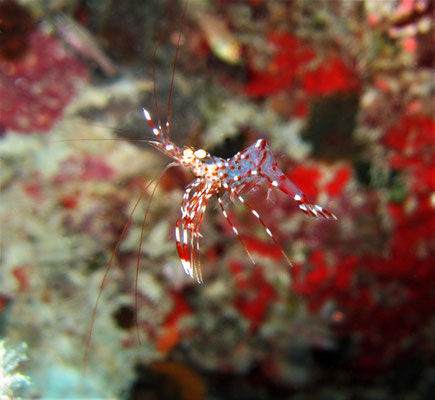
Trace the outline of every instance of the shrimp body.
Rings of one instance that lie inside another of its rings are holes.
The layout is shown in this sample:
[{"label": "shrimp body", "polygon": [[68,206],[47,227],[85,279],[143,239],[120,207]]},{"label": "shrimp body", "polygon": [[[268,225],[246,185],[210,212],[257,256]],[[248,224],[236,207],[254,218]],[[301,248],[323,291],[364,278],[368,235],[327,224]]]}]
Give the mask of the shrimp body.
[{"label": "shrimp body", "polygon": [[[291,262],[262,219],[257,211],[250,206],[241,195],[246,188],[258,187],[265,183],[269,185],[269,190],[278,189],[290,196],[296,201],[303,212],[314,217],[329,219],[336,219],[335,215],[320,206],[309,203],[305,195],[280,169],[265,140],[260,139],[254,144],[230,158],[225,159],[214,156],[202,149],[196,150],[190,147],[180,148],[169,140],[168,132],[155,126],[148,111],[144,109],[144,115],[157,139],[149,143],[173,159],[176,165],[188,167],[197,178],[186,187],[181,206],[181,216],[175,226],[175,235],[178,254],[185,273],[202,283],[202,276],[199,257],[199,230],[208,202],[212,196],[216,195],[220,207],[224,216],[227,220],[253,263],[254,262],[237,229],[232,223],[225,210],[221,197],[221,192],[229,192],[232,199],[237,199],[244,204],[261,223],[290,265]],[[169,122],[165,127],[169,131]]]}]

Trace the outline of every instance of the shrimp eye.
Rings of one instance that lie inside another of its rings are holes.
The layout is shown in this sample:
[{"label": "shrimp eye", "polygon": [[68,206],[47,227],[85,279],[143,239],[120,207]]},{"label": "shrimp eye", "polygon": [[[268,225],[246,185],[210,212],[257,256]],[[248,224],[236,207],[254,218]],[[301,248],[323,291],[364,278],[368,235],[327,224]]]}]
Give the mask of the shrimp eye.
[{"label": "shrimp eye", "polygon": [[206,157],[207,156],[207,152],[203,149],[198,149],[200,150],[196,150],[194,153],[197,158],[202,159]]}]

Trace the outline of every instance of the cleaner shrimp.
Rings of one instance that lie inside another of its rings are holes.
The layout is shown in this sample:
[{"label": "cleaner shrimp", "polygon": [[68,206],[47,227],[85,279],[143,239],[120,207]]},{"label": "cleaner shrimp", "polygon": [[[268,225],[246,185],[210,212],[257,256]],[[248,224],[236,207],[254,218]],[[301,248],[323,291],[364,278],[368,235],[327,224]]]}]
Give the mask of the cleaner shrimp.
[{"label": "cleaner shrimp", "polygon": [[[278,189],[296,201],[301,211],[315,218],[338,219],[335,215],[321,206],[310,203],[306,196],[280,169],[265,139],[259,139],[252,145],[228,159],[213,156],[205,150],[186,146],[180,147],[170,140],[170,114],[175,72],[188,3],[186,0],[184,4],[173,64],[167,108],[167,120],[165,124],[161,124],[157,99],[156,77],[155,64],[153,69],[154,95],[157,120],[155,124],[149,111],[143,107],[143,115],[151,129],[154,139],[139,141],[147,143],[172,159],[163,171],[146,186],[132,208],[123,230],[113,251],[101,283],[92,318],[87,340],[85,359],[85,370],[89,351],[92,332],[98,306],[109,271],[135,211],[150,185],[155,184],[149,198],[143,223],[137,259],[136,278],[136,291],[135,308],[137,312],[137,285],[141,248],[145,232],[144,227],[150,204],[160,179],[168,169],[177,166],[188,167],[196,178],[186,187],[181,203],[181,215],[175,224],[175,237],[176,247],[184,272],[199,283],[203,282],[200,261],[200,249],[199,242],[201,235],[199,231],[209,200],[216,195],[219,208],[253,264],[254,260],[237,229],[227,214],[222,195],[228,192],[231,199],[240,201],[258,220],[290,266],[293,264],[260,215],[241,195],[248,188],[259,187],[266,184],[269,190]],[[140,336],[136,325],[137,335],[140,343]]]},{"label": "cleaner shrimp", "polygon": [[[200,263],[199,230],[208,202],[215,194],[222,213],[246,252],[252,263],[255,263],[237,229],[230,219],[225,209],[222,197],[222,192],[229,192],[232,200],[236,199],[246,206],[258,220],[291,267],[292,263],[257,211],[249,205],[242,196],[242,192],[247,188],[258,187],[264,184],[269,184],[269,190],[278,189],[290,196],[297,202],[299,207],[305,214],[318,218],[337,219],[335,215],[319,205],[311,204],[304,193],[281,171],[265,140],[261,139],[242,151],[227,159],[214,156],[203,149],[195,149],[191,147],[179,147],[170,140],[170,111],[174,80],[174,76],[185,18],[189,0],[185,0],[172,74],[168,103],[167,120],[163,127],[158,114],[158,125],[154,123],[150,113],[144,107],[143,114],[151,129],[156,139],[148,142],[152,146],[174,160],[166,167],[181,166],[189,168],[196,178],[193,182],[186,186],[181,205],[181,216],[175,224],[175,236],[177,252],[185,273],[199,283],[203,281]],[[154,91],[157,115],[158,111],[156,81],[154,75]]]},{"label": "cleaner shrimp", "polygon": [[257,187],[265,183],[269,185],[269,190],[278,189],[290,196],[296,201],[303,212],[314,217],[330,219],[337,219],[335,215],[321,206],[312,204],[307,199],[306,195],[295,185],[288,178],[280,169],[265,140],[261,138],[247,148],[228,159],[213,156],[203,149],[196,150],[190,147],[180,148],[169,139],[169,122],[166,123],[166,130],[155,126],[148,111],[143,109],[144,116],[158,140],[149,143],[176,161],[169,165],[188,167],[197,178],[186,187],[181,206],[181,216],[175,225],[175,234],[177,251],[184,270],[187,275],[201,283],[202,277],[199,256],[199,228],[209,200],[215,194],[223,215],[230,225],[253,263],[253,259],[237,230],[228,216],[222,200],[221,192],[229,192],[232,199],[236,199],[246,206],[258,220],[272,240],[279,249],[290,266],[291,262],[257,211],[248,204],[241,194],[248,187]]}]

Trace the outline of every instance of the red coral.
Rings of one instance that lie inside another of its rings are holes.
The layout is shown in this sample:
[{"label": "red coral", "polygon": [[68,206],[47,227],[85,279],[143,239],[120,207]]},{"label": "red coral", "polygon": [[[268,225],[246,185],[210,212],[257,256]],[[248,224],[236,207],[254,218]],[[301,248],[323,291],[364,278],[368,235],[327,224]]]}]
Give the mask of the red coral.
[{"label": "red coral", "polygon": [[175,291],[171,291],[170,293],[174,304],[173,309],[166,318],[163,324],[162,328],[162,332],[156,339],[156,347],[160,352],[165,353],[169,352],[181,339],[181,335],[180,330],[178,324],[179,319],[184,316],[190,314],[192,310],[188,303],[184,299],[180,293]]},{"label": "red coral", "polygon": [[433,142],[435,131],[435,123],[433,118],[423,115],[403,116],[398,124],[389,129],[385,135],[383,141],[386,146],[391,149],[390,161],[393,168],[401,170],[410,178],[411,183],[410,188],[415,193],[425,194],[435,190],[435,167]]},{"label": "red coral", "polygon": [[[344,313],[345,321],[339,328],[339,332],[345,335],[359,334],[360,338],[361,354],[355,365],[360,368],[375,371],[406,356],[411,349],[424,346],[425,328],[430,322],[435,304],[435,292],[433,286],[435,278],[435,262],[433,230],[434,210],[431,199],[434,188],[433,173],[434,169],[433,154],[433,143],[434,123],[431,117],[414,115],[402,117],[396,125],[389,129],[384,137],[383,142],[391,152],[389,159],[393,167],[407,178],[409,193],[405,204],[389,203],[387,207],[392,221],[392,229],[389,242],[382,256],[366,255],[359,256],[356,266],[360,274],[355,274],[352,282],[353,290],[348,293],[330,287],[329,300],[333,299]],[[366,282],[372,282],[370,286],[363,287],[362,281],[358,282],[358,275],[364,276]],[[375,289],[376,297],[371,294]]]},{"label": "red coral", "polygon": [[313,312],[318,310],[325,305],[327,301],[336,297],[341,298],[342,295],[351,292],[354,272],[360,261],[356,256],[349,255],[336,260],[332,263],[327,263],[325,250],[316,250],[310,257],[309,264],[312,269],[307,273],[299,266],[293,269],[293,276],[292,291],[301,295],[306,296],[308,308]]},{"label": "red coral", "polygon": [[390,212],[394,219],[395,230],[390,242],[390,249],[392,261],[391,265],[383,267],[393,276],[405,276],[415,270],[415,264],[420,259],[417,255],[420,250],[427,249],[424,251],[429,252],[428,257],[430,256],[430,251],[435,247],[435,243],[433,235],[434,210],[429,195],[416,198],[416,209],[411,213],[406,213],[404,205],[396,205],[390,207]]},{"label": "red coral", "polygon": [[343,61],[338,58],[331,58],[333,59],[326,60],[316,69],[305,73],[303,85],[305,91],[312,95],[318,96],[322,96],[334,94],[338,92],[347,92],[352,91],[358,88],[358,80],[355,74]]},{"label": "red coral", "polygon": [[321,169],[316,166],[297,166],[291,170],[288,174],[289,179],[294,182],[296,186],[300,187],[306,195],[310,198],[316,198],[318,194],[318,187],[321,176],[322,176]]},{"label": "red coral", "polygon": [[170,292],[173,302],[174,306],[170,314],[166,317],[164,325],[172,325],[176,324],[181,317],[185,315],[189,314],[193,311],[187,302],[186,302],[181,294],[175,291]]},{"label": "red coral", "polygon": [[259,239],[255,237],[245,237],[244,241],[249,251],[255,252],[265,257],[267,257],[273,260],[279,260],[283,257],[279,248],[276,244],[267,242]]},{"label": "red coral", "polygon": [[305,67],[315,56],[315,52],[311,49],[303,45],[300,39],[287,33],[280,33],[274,32],[269,35],[268,39],[269,43],[275,47],[276,51],[265,70],[253,69],[250,74],[250,80],[244,89],[246,94],[256,97],[274,95],[280,91],[285,90],[291,87],[297,78],[301,79],[303,88],[309,95],[320,96],[330,95],[340,92],[347,92],[357,90],[359,86],[359,80],[354,70],[345,64],[344,61],[337,57],[324,60],[318,68],[306,71]]},{"label": "red coral", "polygon": [[[433,229],[434,212],[428,195],[420,195],[415,197],[416,207],[411,211],[402,204],[389,204],[389,210],[393,220],[393,227],[390,240],[382,256],[378,255],[328,253],[328,258],[323,250],[314,251],[305,267],[297,266],[292,271],[293,275],[292,290],[305,298],[310,312],[323,311],[328,304],[334,304],[340,315],[339,319],[331,317],[331,324],[339,335],[359,337],[360,358],[355,359],[354,366],[366,371],[370,370],[374,372],[391,364],[407,354],[410,349],[423,346],[425,326],[429,323],[435,304],[435,293],[433,289],[435,256],[434,252]],[[313,268],[307,271],[307,266]]]},{"label": "red coral", "polygon": [[249,276],[241,276],[242,272],[241,264],[233,263],[231,267],[236,279],[237,285],[240,288],[244,288],[245,291],[241,294],[237,295],[235,301],[235,306],[241,313],[244,317],[250,321],[250,328],[251,332],[257,331],[263,321],[269,306],[278,297],[272,286],[267,281],[264,276],[262,268],[257,266],[251,272]]},{"label": "red coral", "polygon": [[329,196],[339,196],[343,191],[351,176],[351,168],[347,165],[335,172],[333,180],[326,185],[326,190]]},{"label": "red coral", "polygon": [[314,57],[314,52],[303,46],[301,42],[298,38],[287,33],[283,33],[271,32],[268,38],[269,43],[276,48],[276,52],[267,66],[266,70],[252,70],[249,82],[244,89],[246,94],[256,97],[272,95],[291,86],[295,79],[300,68]]},{"label": "red coral", "polygon": [[34,31],[30,37],[29,48],[25,56],[14,62],[0,60],[0,122],[3,127],[20,132],[48,131],[57,119],[61,117],[64,107],[68,104],[75,92],[79,82],[87,78],[87,71],[85,66],[66,52],[58,40],[39,31]]},{"label": "red coral", "polygon": [[399,152],[404,156],[411,156],[424,150],[426,146],[433,144],[433,136],[435,132],[435,124],[433,118],[424,115],[420,116],[405,116],[400,119],[397,125],[393,126],[386,134],[384,140],[385,145]]},{"label": "red coral", "polygon": [[303,294],[307,295],[315,293],[319,293],[321,289],[328,285],[328,278],[331,274],[330,269],[326,263],[325,259],[325,255],[323,250],[318,250],[312,254],[310,258],[310,262],[313,266],[312,270],[306,274],[302,281],[295,279],[294,283],[292,288],[295,293]]}]

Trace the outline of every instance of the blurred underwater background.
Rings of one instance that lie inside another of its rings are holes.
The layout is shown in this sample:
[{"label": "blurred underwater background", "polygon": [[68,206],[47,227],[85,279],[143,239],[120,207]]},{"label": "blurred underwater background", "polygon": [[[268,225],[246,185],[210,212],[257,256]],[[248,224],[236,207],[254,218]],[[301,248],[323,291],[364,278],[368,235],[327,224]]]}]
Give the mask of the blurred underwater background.
[{"label": "blurred underwater background", "polygon": [[[427,400],[435,398],[435,302],[434,11],[433,0],[190,0],[182,25],[184,1],[2,0],[0,4],[0,399],[61,399],[360,400]],[[216,202],[211,200],[201,227],[201,260],[204,282],[200,285],[185,274],[177,254],[174,231],[185,187],[195,178],[188,169],[173,168],[163,176],[148,207],[153,180],[170,161],[142,141],[153,136],[141,112],[144,107],[165,122],[170,114],[172,140],[178,145],[204,149],[226,159],[264,137],[283,171],[314,202],[330,209],[338,218],[337,222],[317,220],[301,213],[292,198],[266,188],[243,194],[265,222],[294,264],[290,268],[260,223],[244,205],[227,199],[226,210],[256,262],[253,266]],[[107,276],[96,313],[86,367],[84,359],[93,310],[111,258],[132,209],[146,186],[145,196],[132,217]],[[136,267],[145,213],[147,217],[139,256],[140,268],[136,289]],[[178,38],[180,42],[173,87],[171,81]]]}]

